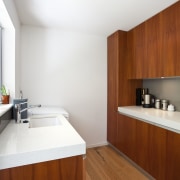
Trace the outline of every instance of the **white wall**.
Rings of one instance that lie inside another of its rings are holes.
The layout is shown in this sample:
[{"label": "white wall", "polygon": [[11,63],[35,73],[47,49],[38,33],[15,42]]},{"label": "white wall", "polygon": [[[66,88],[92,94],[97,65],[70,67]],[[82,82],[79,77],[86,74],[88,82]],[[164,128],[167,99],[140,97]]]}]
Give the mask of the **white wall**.
[{"label": "white wall", "polygon": [[7,24],[6,24],[9,19],[4,19],[5,22],[2,24],[4,24],[3,37],[3,83],[7,85],[10,90],[11,99],[12,98],[14,98],[19,92],[20,81],[19,75],[20,77],[20,23],[13,0],[3,0],[5,6],[9,16],[11,22]]},{"label": "white wall", "polygon": [[59,105],[65,108],[70,114],[70,121],[87,143],[87,146],[94,146],[106,143],[106,124],[107,118],[106,116],[107,112],[106,108],[107,104],[107,60],[106,37],[102,37],[80,33],[70,32],[66,32],[56,29],[46,29],[28,26],[23,26],[21,30],[22,34],[21,49],[22,47],[21,56],[22,63],[21,76],[22,89],[25,97],[29,98],[29,103],[34,104],[39,103],[49,105]]}]

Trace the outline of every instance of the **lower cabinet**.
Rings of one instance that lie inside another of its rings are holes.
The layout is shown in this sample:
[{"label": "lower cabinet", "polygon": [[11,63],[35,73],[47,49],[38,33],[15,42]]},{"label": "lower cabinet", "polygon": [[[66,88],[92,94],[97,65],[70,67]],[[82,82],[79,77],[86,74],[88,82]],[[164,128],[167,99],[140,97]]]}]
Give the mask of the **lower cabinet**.
[{"label": "lower cabinet", "polygon": [[167,145],[168,143],[167,150],[167,180],[173,179],[172,180],[180,179],[180,134],[169,131],[167,133]]},{"label": "lower cabinet", "polygon": [[151,175],[157,179],[165,179],[166,175],[166,154],[167,156],[166,147],[166,142],[167,130],[164,129],[153,125],[148,124],[149,128],[149,137],[148,139],[149,143],[148,152],[148,156],[149,164],[148,171]]},{"label": "lower cabinet", "polygon": [[180,175],[180,134],[158,127],[142,121],[119,114],[118,117],[118,121],[117,144],[118,144],[117,148],[137,164],[150,174],[156,179],[167,179],[165,180],[174,179],[179,179]]},{"label": "lower cabinet", "polygon": [[136,158],[135,162],[141,167],[154,177],[157,179],[165,179],[166,161],[166,130],[150,124],[146,123],[142,121],[136,120],[136,148],[135,146],[136,152]]},{"label": "lower cabinet", "polygon": [[136,144],[135,142],[136,146],[134,148],[136,151],[136,155],[135,162],[141,167],[145,170],[148,171],[149,169],[149,162],[148,164],[149,154],[148,155],[149,148],[150,146],[148,140],[149,142],[149,128],[148,124],[144,123],[145,122],[137,121],[136,119]]},{"label": "lower cabinet", "polygon": [[117,127],[118,125],[117,138],[117,148],[127,156],[133,160],[135,160],[135,154],[136,152],[134,147],[136,146],[136,120],[120,114],[118,116],[118,120]]},{"label": "lower cabinet", "polygon": [[72,157],[62,159],[44,162],[33,164],[22,166],[12,168],[1,170],[0,171],[0,180],[78,180],[76,179],[81,180],[85,179],[84,163],[83,156],[76,156]]}]

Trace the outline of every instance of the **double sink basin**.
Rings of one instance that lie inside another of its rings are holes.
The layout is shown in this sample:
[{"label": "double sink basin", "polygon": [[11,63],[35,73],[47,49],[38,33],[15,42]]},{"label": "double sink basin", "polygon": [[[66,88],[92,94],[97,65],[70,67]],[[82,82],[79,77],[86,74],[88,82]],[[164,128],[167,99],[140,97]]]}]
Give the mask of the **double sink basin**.
[{"label": "double sink basin", "polygon": [[62,125],[62,121],[60,120],[64,117],[61,115],[43,115],[39,116],[30,117],[29,122],[29,128],[36,128],[43,127],[56,126],[60,126]]}]

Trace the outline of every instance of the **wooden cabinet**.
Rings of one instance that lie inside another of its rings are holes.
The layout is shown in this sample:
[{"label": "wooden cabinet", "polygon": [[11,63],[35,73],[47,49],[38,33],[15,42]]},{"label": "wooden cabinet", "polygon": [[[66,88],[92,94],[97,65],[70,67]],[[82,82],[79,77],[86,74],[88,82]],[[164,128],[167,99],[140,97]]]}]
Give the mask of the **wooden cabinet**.
[{"label": "wooden cabinet", "polygon": [[[132,36],[132,41],[128,41],[132,43],[132,51],[133,57],[132,55],[133,66],[132,70],[134,71],[131,79],[135,79],[154,78],[176,76],[180,76],[180,63],[179,59],[180,55],[180,20],[179,22],[180,16],[180,1],[170,7],[137,26],[128,32],[128,36]],[[131,35],[133,31],[133,36]]]},{"label": "wooden cabinet", "polygon": [[166,159],[166,130],[147,123],[137,120],[136,121],[136,146],[137,144],[136,151],[136,158],[135,162],[154,177],[157,179],[165,179]]},{"label": "wooden cabinet", "polygon": [[166,170],[166,157],[167,153],[166,150],[166,146],[167,138],[166,140],[167,132],[165,129],[152,125],[148,124],[149,128],[148,135],[148,154],[149,166],[147,171],[154,177],[157,179],[165,179],[166,175],[165,176]]},{"label": "wooden cabinet", "polygon": [[117,125],[118,123],[117,140],[117,148],[123,153],[136,163],[155,178],[158,179],[166,179],[167,176],[169,180],[170,179],[177,179],[177,177],[180,177],[180,174],[178,170],[180,167],[180,135],[167,130],[136,119],[132,118],[119,114],[118,115],[118,120]]},{"label": "wooden cabinet", "polygon": [[118,31],[108,37],[108,110],[107,133],[107,137],[108,141],[157,179],[178,179],[180,176],[180,135],[164,129],[117,113],[118,106],[122,106],[135,105],[135,90],[142,87],[142,83],[141,79],[146,78],[150,78],[176,76],[180,76],[180,51],[180,0],[177,3],[141,24],[128,32]]},{"label": "wooden cabinet", "polygon": [[148,143],[149,139],[149,126],[148,124],[141,121],[136,120],[136,148],[135,146],[136,151],[136,155],[135,162],[141,167],[145,170],[148,171],[149,166],[148,164],[149,154],[148,156],[149,141]]},{"label": "wooden cabinet", "polygon": [[131,59],[127,57],[127,32],[122,31],[118,31],[109,36],[108,39],[108,82],[107,113],[107,138],[108,142],[109,142],[116,147],[117,145],[117,128],[118,108],[119,106],[134,105],[135,105],[136,100],[135,93],[136,92],[136,88],[141,87],[142,87],[142,81],[140,80],[129,80],[129,77],[131,73]]},{"label": "wooden cabinet", "polygon": [[74,180],[83,180],[85,176],[84,175],[83,157],[81,156],[75,156],[73,157],[65,158],[63,159],[50,161],[39,163],[28,165],[11,168],[2,170],[0,170],[0,179],[3,180],[60,180],[58,179],[65,180],[69,179]]},{"label": "wooden cabinet", "polygon": [[179,22],[180,16],[180,2],[179,2],[175,4],[176,8],[176,23],[175,21],[176,25],[176,29],[177,29],[176,34],[177,40],[176,38],[177,48],[176,54],[177,52],[176,70],[176,76],[180,76],[180,59],[179,61],[180,53],[180,20]]},{"label": "wooden cabinet", "polygon": [[167,153],[166,170],[166,174],[167,180],[171,179],[175,180],[180,178],[180,134],[174,132],[168,131],[167,134]]},{"label": "wooden cabinet", "polygon": [[161,55],[162,53],[162,47],[161,49],[162,44],[161,27],[161,18],[160,14],[157,15],[151,18],[145,22],[145,35],[146,37],[145,42],[146,40],[145,45],[146,53],[144,61],[145,62],[144,67],[144,71],[143,78],[151,78],[160,77],[162,76],[163,62]]},{"label": "wooden cabinet", "polygon": [[118,125],[117,142],[117,148],[126,155],[133,160],[135,160],[135,155],[136,152],[134,147],[136,147],[136,120],[132,118],[119,114],[118,115]]},{"label": "wooden cabinet", "polygon": [[133,76],[132,77],[136,79],[150,78],[161,77],[162,75],[162,64],[163,66],[161,55],[161,46],[162,42],[161,33],[161,21],[160,14],[159,14],[139,25],[132,30],[127,32],[131,34],[131,31],[133,31],[133,42],[132,40],[133,46],[133,66],[132,70],[134,70]]},{"label": "wooden cabinet", "polygon": [[[178,60],[179,62],[179,58],[177,55],[178,48],[180,49],[178,46],[178,39],[180,39],[180,37],[178,37],[178,31],[180,31],[180,29],[178,29],[178,24],[180,16],[178,18],[178,13],[177,6],[173,6],[161,12],[162,20],[162,58],[164,63],[163,64],[163,76],[175,76],[176,74],[176,67]],[[180,12],[180,9],[179,10]]]},{"label": "wooden cabinet", "polygon": [[133,66],[132,71],[134,71],[133,76],[133,78],[138,79],[142,79],[144,77],[146,62],[147,61],[146,54],[146,48],[145,44],[146,42],[145,37],[146,39],[145,30],[145,23],[142,23],[142,24],[136,27],[132,30],[133,32],[133,55],[132,59],[133,57]]},{"label": "wooden cabinet", "polygon": [[112,145],[116,146],[116,142],[117,124],[117,112],[118,102],[119,80],[119,33],[117,32],[112,35],[108,37],[108,61],[108,86],[107,109],[107,127],[108,125],[107,132],[107,139]]}]

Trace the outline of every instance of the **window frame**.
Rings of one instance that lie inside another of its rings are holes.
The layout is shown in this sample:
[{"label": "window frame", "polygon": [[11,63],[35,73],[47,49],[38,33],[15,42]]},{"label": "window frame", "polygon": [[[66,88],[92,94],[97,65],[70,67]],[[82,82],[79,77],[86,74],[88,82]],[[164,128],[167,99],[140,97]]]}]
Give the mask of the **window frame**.
[{"label": "window frame", "polygon": [[2,28],[0,25],[0,87],[2,87]]}]

